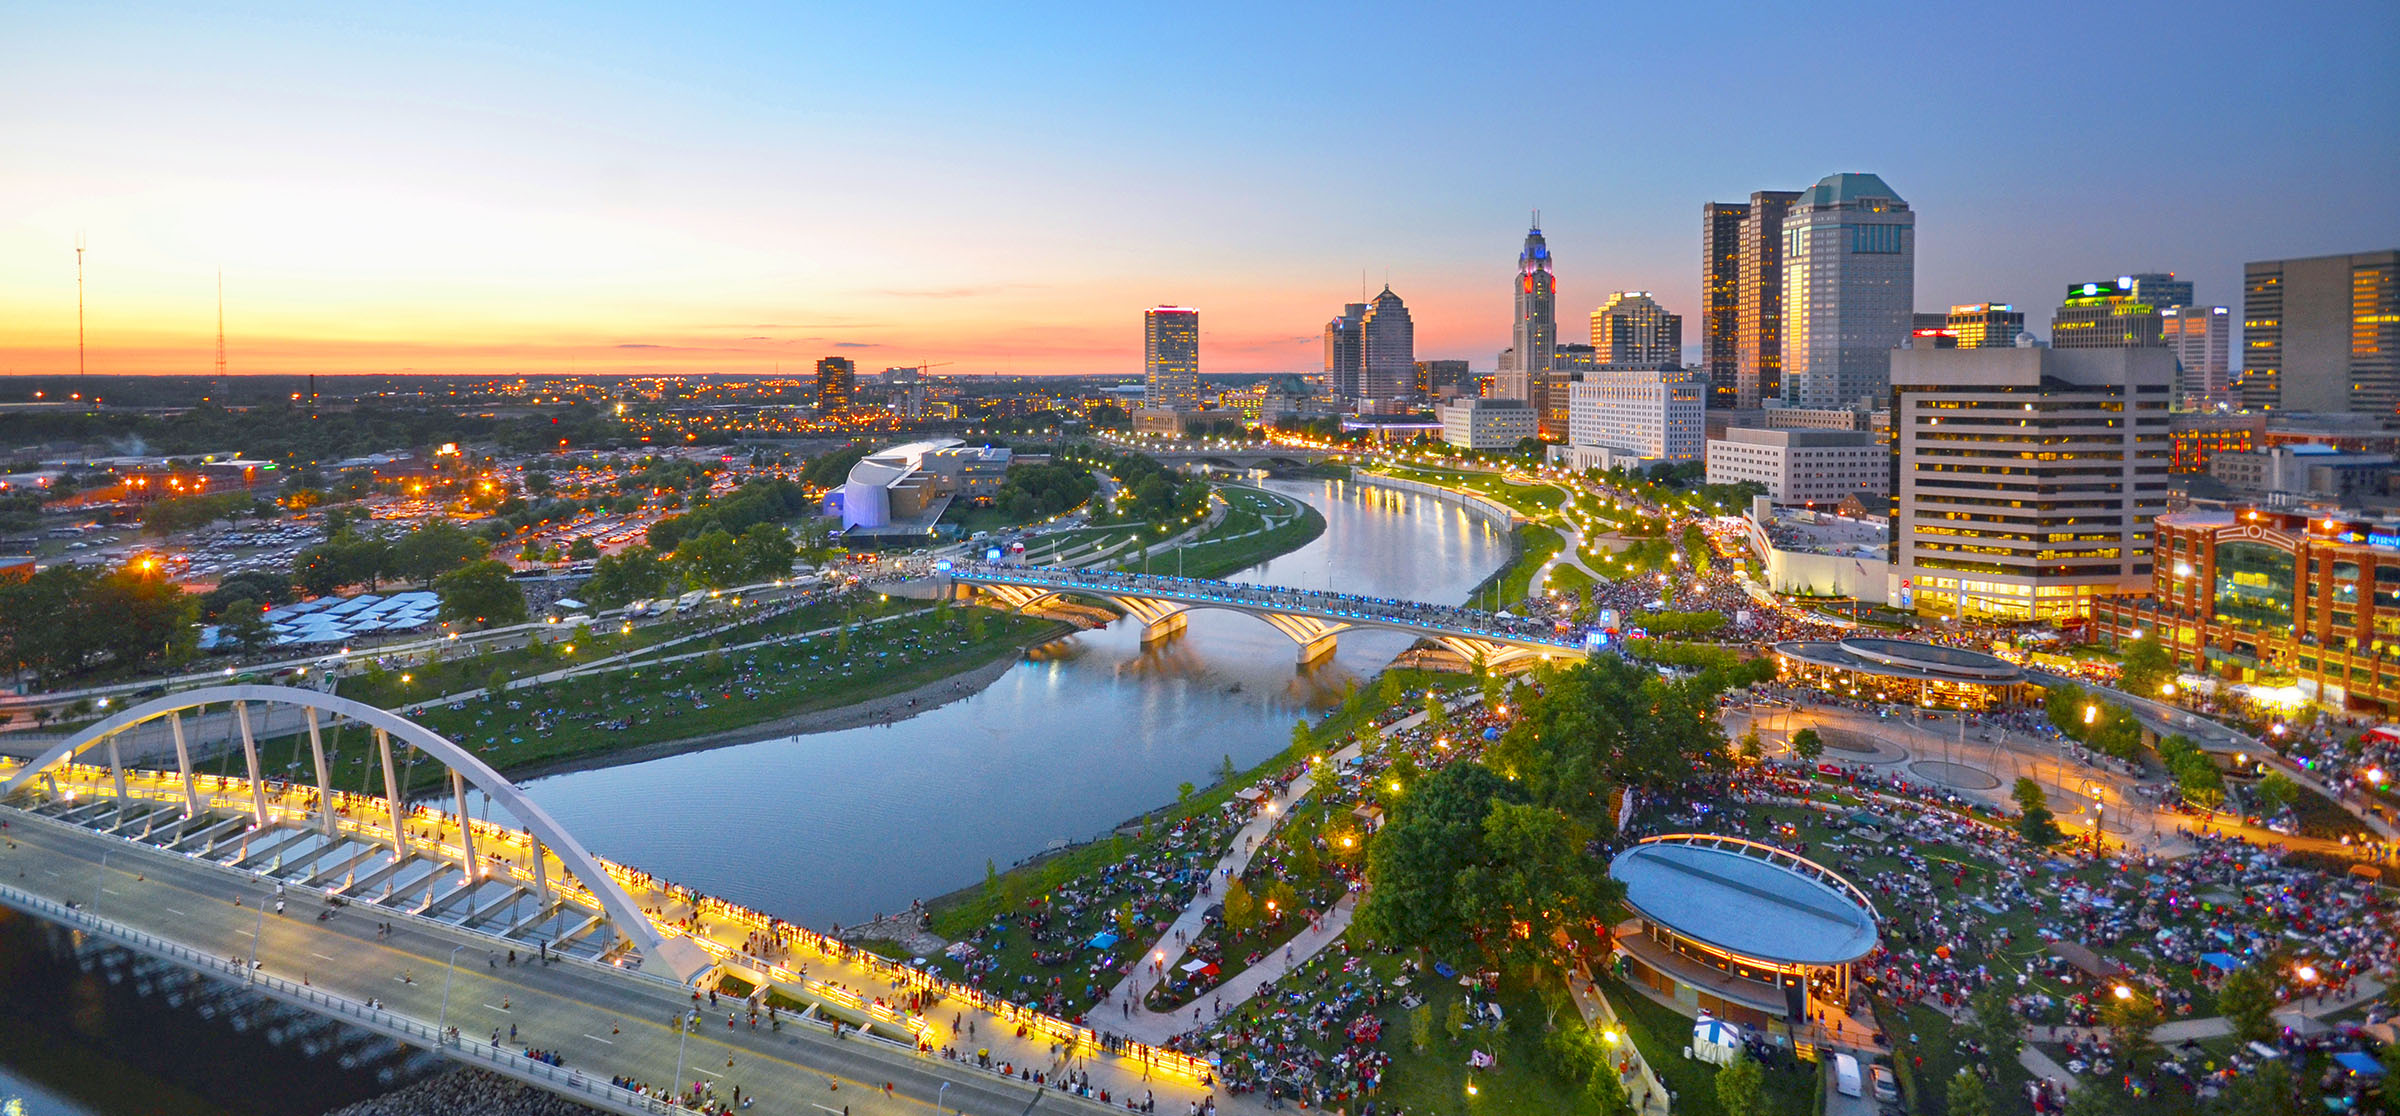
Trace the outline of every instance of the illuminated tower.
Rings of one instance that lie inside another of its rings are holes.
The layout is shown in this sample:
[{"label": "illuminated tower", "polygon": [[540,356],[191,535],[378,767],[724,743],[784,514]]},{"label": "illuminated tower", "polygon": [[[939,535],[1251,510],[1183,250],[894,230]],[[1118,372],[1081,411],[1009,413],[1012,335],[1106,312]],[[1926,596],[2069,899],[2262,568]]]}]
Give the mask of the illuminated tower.
[{"label": "illuminated tower", "polygon": [[1543,434],[1564,438],[1564,391],[1559,391],[1556,423],[1552,417],[1553,376],[1557,340],[1555,315],[1556,289],[1552,260],[1536,214],[1522,247],[1513,292],[1515,314],[1512,335],[1512,366],[1502,369],[1497,393],[1502,397],[1524,399],[1534,404]]},{"label": "illuminated tower", "polygon": [[1412,318],[1403,302],[1387,285],[1370,305],[1359,326],[1360,344],[1360,396],[1371,401],[1378,410],[1391,405],[1394,400],[1414,393],[1415,365]]},{"label": "illuminated tower", "polygon": [[1199,393],[1197,309],[1160,305],[1145,312],[1145,406],[1182,412],[1197,409]]}]

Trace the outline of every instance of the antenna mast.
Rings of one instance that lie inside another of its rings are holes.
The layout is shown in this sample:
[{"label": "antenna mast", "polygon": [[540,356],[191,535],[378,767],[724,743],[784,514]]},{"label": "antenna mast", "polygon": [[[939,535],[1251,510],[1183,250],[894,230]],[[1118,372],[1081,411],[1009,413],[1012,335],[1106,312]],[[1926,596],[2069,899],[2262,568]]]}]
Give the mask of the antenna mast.
[{"label": "antenna mast", "polygon": [[78,389],[86,388],[85,337],[84,256],[86,249],[84,234],[78,232],[76,239],[75,249],[76,255],[78,307]]},{"label": "antenna mast", "polygon": [[227,365],[224,320],[224,297],[221,267],[217,277],[217,329],[215,370],[217,378],[221,381],[226,375]]}]

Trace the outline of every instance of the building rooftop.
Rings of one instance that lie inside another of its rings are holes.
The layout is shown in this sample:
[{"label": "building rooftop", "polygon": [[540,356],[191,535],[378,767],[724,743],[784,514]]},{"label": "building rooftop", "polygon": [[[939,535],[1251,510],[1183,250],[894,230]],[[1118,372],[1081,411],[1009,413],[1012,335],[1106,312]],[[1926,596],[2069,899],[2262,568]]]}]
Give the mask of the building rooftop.
[{"label": "building rooftop", "polygon": [[1817,206],[1841,204],[1869,198],[1878,198],[1905,203],[1903,199],[1878,176],[1872,173],[1844,172],[1825,177],[1803,194],[1797,204],[1801,206]]},{"label": "building rooftop", "polygon": [[1878,941],[1877,914],[1861,892],[1839,875],[1797,855],[1739,839],[1696,835],[1674,835],[1649,839],[1616,855],[1610,873],[1625,886],[1627,904],[1646,918],[1678,934],[1749,958],[1782,964],[1827,965],[1849,962],[1872,952]]}]

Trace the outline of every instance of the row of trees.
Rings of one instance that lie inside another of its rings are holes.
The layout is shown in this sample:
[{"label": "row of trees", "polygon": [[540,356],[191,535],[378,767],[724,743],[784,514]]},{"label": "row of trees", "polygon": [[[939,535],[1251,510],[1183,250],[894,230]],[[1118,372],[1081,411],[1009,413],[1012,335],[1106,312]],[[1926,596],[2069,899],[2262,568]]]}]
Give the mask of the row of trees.
[{"label": "row of trees", "polygon": [[295,559],[291,580],[312,596],[327,595],[346,585],[365,584],[372,590],[388,579],[423,583],[488,556],[489,542],[445,518],[436,517],[397,537],[361,531],[345,522],[336,524],[326,541],[302,551]]},{"label": "row of trees", "polygon": [[658,521],[648,530],[648,545],[661,552],[675,552],[688,542],[714,531],[732,537],[742,536],[754,526],[780,524],[812,509],[812,503],[801,485],[779,478],[752,480],[722,498],[697,504],[687,513]]},{"label": "row of trees", "polygon": [[184,662],[196,652],[198,601],[165,578],[129,569],[105,570],[76,564],[58,564],[20,580],[0,579],[0,661],[16,671],[32,671],[46,684],[94,670],[129,670]]},{"label": "row of trees", "polygon": [[1064,512],[1090,499],[1098,485],[1085,469],[1062,463],[1014,467],[1010,470],[1003,485],[994,497],[994,504],[1014,521],[1023,522]]},{"label": "row of trees", "polygon": [[2045,713],[2052,724],[2067,736],[2111,756],[2126,760],[2138,759],[2142,753],[2141,726],[2132,713],[2120,706],[2100,699],[2074,683],[2064,682],[2049,688],[2045,696]]},{"label": "row of trees", "polygon": [[724,588],[789,575],[799,550],[783,528],[765,523],[753,525],[738,538],[721,529],[712,529],[683,543],[669,556],[651,547],[636,545],[597,559],[592,578],[584,586],[584,595],[596,604],[615,606],[694,588]]}]

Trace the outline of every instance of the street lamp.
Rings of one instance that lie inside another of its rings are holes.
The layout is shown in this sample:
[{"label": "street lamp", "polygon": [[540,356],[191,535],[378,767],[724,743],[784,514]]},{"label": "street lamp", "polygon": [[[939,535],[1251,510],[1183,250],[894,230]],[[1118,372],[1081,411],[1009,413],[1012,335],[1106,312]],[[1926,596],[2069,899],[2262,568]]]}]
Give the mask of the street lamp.
[{"label": "street lamp", "polygon": [[437,1028],[437,1041],[447,1034],[446,1021],[447,1005],[449,1001],[451,985],[455,972],[455,958],[457,953],[468,946],[461,944],[450,950],[445,978],[443,998]]}]

